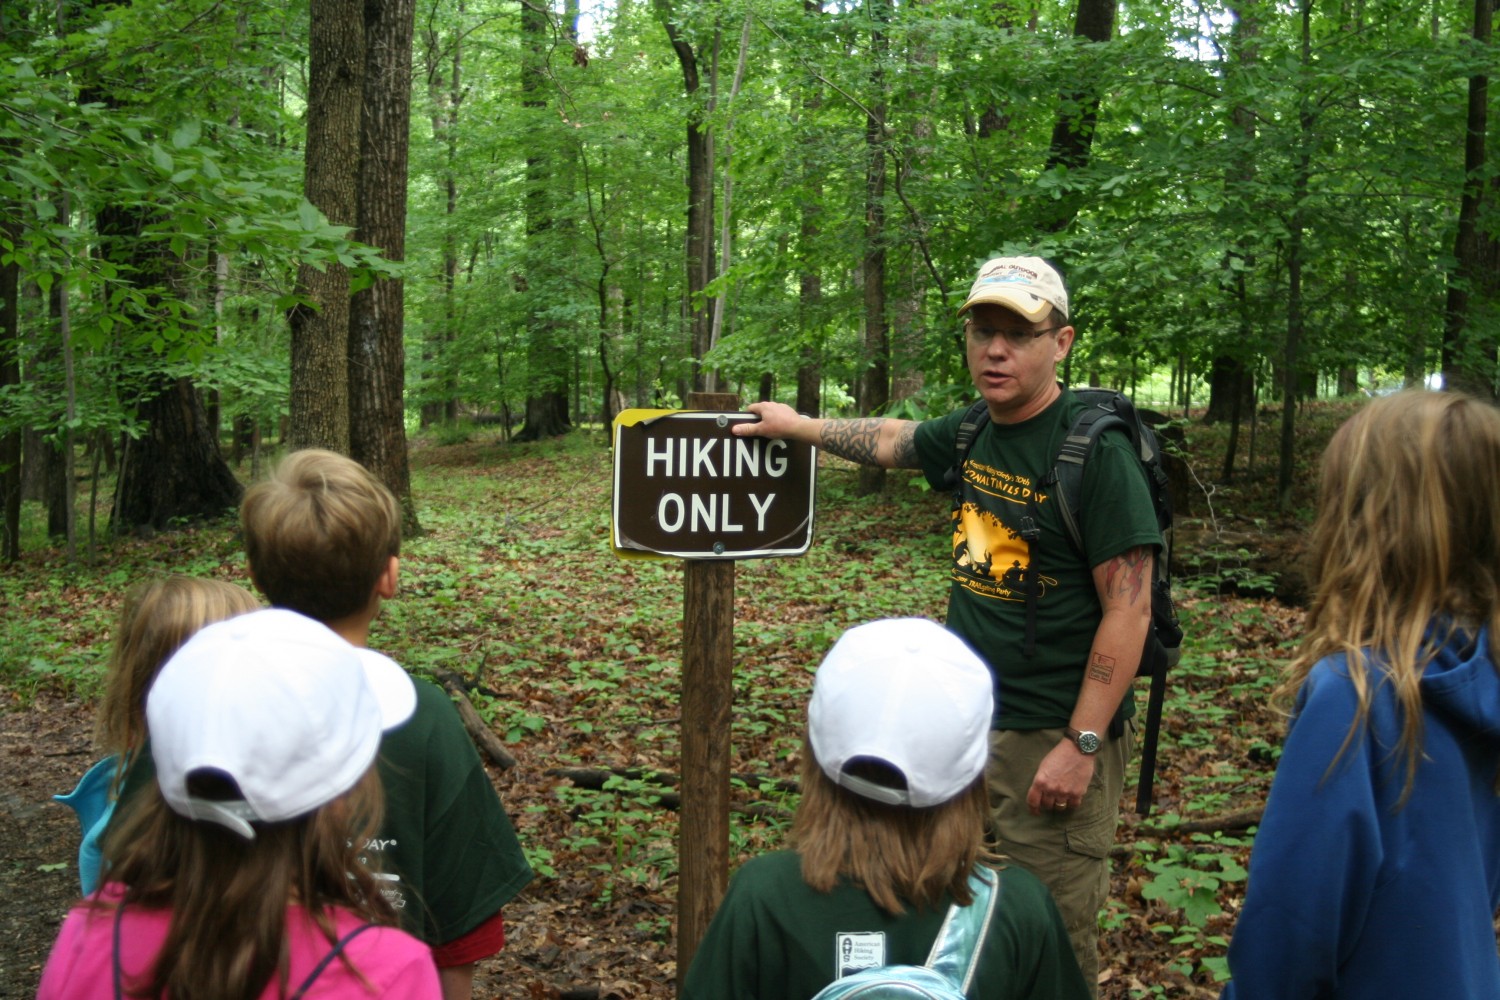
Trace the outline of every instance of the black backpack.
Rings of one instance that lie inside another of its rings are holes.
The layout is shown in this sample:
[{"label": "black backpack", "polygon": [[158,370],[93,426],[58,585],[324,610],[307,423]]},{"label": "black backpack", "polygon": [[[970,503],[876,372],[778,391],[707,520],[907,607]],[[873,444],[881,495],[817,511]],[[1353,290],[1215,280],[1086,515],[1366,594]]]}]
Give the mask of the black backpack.
[{"label": "black backpack", "polygon": [[[1038,483],[1038,493],[1055,486],[1066,533],[1077,550],[1082,552],[1081,501],[1084,466],[1095,441],[1106,431],[1119,429],[1128,435],[1145,472],[1163,545],[1154,563],[1151,590],[1151,623],[1137,676],[1151,678],[1135,810],[1143,816],[1150,812],[1158,740],[1167,672],[1179,660],[1183,635],[1171,594],[1170,557],[1173,520],[1168,480],[1154,431],[1141,420],[1131,400],[1113,389],[1083,388],[1071,391],[1088,405],[1072,423],[1051,469]],[[955,507],[961,503],[962,469],[977,433],[990,421],[987,405],[982,399],[972,405],[962,419],[956,437],[956,460],[946,477],[953,492]],[[1035,647],[1036,559],[1021,575],[1027,594],[1026,655],[1032,655]],[[1021,524],[1021,536],[1032,546],[1040,537],[1034,500],[1030,500]]]}]

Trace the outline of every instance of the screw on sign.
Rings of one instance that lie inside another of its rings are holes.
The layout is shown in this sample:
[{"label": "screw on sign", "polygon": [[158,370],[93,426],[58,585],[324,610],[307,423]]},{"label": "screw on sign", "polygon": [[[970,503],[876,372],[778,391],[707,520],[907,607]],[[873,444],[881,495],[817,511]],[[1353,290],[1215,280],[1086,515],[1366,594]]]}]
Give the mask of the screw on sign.
[{"label": "screw on sign", "polygon": [[787,441],[732,435],[733,423],[755,421],[753,414],[699,411],[626,410],[615,422],[612,543],[619,555],[653,555],[691,559],[735,559],[804,554],[811,543],[816,462],[814,448]]}]

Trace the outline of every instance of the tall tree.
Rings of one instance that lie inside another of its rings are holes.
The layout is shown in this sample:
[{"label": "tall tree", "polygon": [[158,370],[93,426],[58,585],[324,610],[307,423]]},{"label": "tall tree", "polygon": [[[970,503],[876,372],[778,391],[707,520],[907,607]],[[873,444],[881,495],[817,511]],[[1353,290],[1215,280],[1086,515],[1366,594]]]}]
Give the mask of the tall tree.
[{"label": "tall tree", "polygon": [[553,42],[548,6],[527,2],[521,7],[522,57],[519,66],[523,107],[531,109],[531,128],[527,137],[525,202],[526,268],[522,278],[528,338],[528,385],[524,425],[515,440],[532,441],[565,433],[571,426],[568,403],[572,357],[565,327],[552,312],[552,247],[549,239],[558,223],[555,212],[558,163],[553,158],[543,121],[549,103],[548,58]]},{"label": "tall tree", "polygon": [[[1442,368],[1446,385],[1488,398],[1496,397],[1496,339],[1484,317],[1494,309],[1500,288],[1500,243],[1480,224],[1481,217],[1494,201],[1495,179],[1487,178],[1488,74],[1479,71],[1469,78],[1464,143],[1464,176],[1453,255],[1456,262],[1450,278],[1444,314]],[[1492,35],[1493,0],[1475,0],[1473,12],[1473,37],[1478,49],[1488,50]]]},{"label": "tall tree", "polygon": [[[687,180],[686,274],[685,305],[689,319],[691,352],[694,363],[693,388],[702,391],[708,387],[702,360],[710,347],[711,307],[705,293],[714,276],[714,162],[713,135],[707,113],[711,110],[718,43],[718,3],[705,4],[705,12],[712,21],[709,36],[710,55],[705,59],[701,43],[696,49],[683,29],[683,9],[690,8],[686,0],[679,0],[679,8],[674,8],[672,0],[653,0],[681,69],[686,100]],[[705,94],[704,77],[710,80]]]},{"label": "tall tree", "polygon": [[[1061,168],[1073,174],[1082,170],[1089,164],[1102,95],[1089,76],[1080,75],[1075,80],[1075,84],[1062,94],[1053,131],[1047,165],[1048,170]],[[1106,43],[1112,38],[1115,18],[1115,0],[1079,0],[1076,12],[1074,38],[1098,44]],[[1045,213],[1041,228],[1053,233],[1068,228],[1076,215],[1081,200],[1075,196],[1048,203],[1052,210]]]},{"label": "tall tree", "polygon": [[[890,400],[890,342],[886,298],[886,230],[885,207],[887,172],[887,103],[885,65],[889,55],[888,29],[892,8],[888,0],[867,0],[870,18],[870,98],[865,120],[866,170],[865,201],[865,249],[861,272],[864,296],[864,367],[859,382],[860,387],[859,410],[862,415],[878,414]],[[877,466],[860,466],[859,490],[863,495],[880,491],[885,484],[885,470]]]},{"label": "tall tree", "polygon": [[[309,83],[304,170],[305,198],[334,225],[354,227],[358,220],[358,166],[361,149],[360,127],[365,59],[364,0],[309,0]],[[291,380],[287,438],[291,447],[324,447],[346,454],[349,450],[348,330],[351,280],[348,269],[338,262],[322,266],[306,263],[298,268],[297,292],[301,302],[290,311],[291,347]]]},{"label": "tall tree", "polygon": [[[378,249],[386,260],[395,263],[405,259],[414,0],[365,0],[363,35],[365,52],[360,116],[356,235],[361,241]],[[382,480],[402,503],[404,532],[410,536],[420,531],[411,492],[405,424],[404,280],[400,276],[380,278],[354,295],[349,306],[348,359],[348,394],[349,454]]]}]

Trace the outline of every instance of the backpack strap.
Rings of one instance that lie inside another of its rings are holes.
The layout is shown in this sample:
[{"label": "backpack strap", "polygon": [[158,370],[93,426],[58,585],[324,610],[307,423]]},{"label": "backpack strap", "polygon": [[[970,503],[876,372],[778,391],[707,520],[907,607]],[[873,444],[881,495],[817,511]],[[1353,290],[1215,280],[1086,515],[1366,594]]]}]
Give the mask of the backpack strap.
[{"label": "backpack strap", "polygon": [[961,907],[955,903],[951,906],[941,926],[925,966],[949,978],[966,995],[977,969],[979,954],[988,933],[1000,895],[999,872],[977,864],[969,876],[968,884],[974,899],[968,907]]},{"label": "backpack strap", "polygon": [[337,941],[291,996],[291,1000],[301,1000],[314,983],[331,963],[336,958],[343,952],[350,941],[360,934],[376,926],[372,923],[366,923],[350,931]]},{"label": "backpack strap", "polygon": [[981,398],[972,404],[964,414],[955,436],[955,461],[945,474],[945,485],[953,492],[955,509],[961,501],[962,470],[977,434],[990,422],[987,402]]},{"label": "backpack strap", "polygon": [[[1165,693],[1168,658],[1165,649],[1153,631],[1148,637],[1142,664],[1137,675],[1144,674],[1149,666],[1151,679],[1148,700],[1145,729],[1143,734],[1136,802],[1136,812],[1143,817],[1149,815],[1152,806],[1155,768]],[[1160,662],[1146,663],[1147,658],[1152,658]]]},{"label": "backpack strap", "polygon": [[112,931],[112,982],[114,994],[114,1000],[123,1000],[123,972],[121,962],[121,933],[123,913],[125,906],[122,898],[117,904]]}]

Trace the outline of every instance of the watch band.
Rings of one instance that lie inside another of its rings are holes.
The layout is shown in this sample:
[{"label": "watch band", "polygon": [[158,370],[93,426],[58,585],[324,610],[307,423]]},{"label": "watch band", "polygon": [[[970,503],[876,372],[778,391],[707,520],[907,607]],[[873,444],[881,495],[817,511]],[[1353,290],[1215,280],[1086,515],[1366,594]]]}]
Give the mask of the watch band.
[{"label": "watch band", "polygon": [[1092,755],[1097,753],[1102,746],[1102,741],[1098,734],[1091,731],[1082,731],[1069,727],[1065,727],[1064,732],[1066,737],[1073,742],[1076,748],[1085,755]]}]

